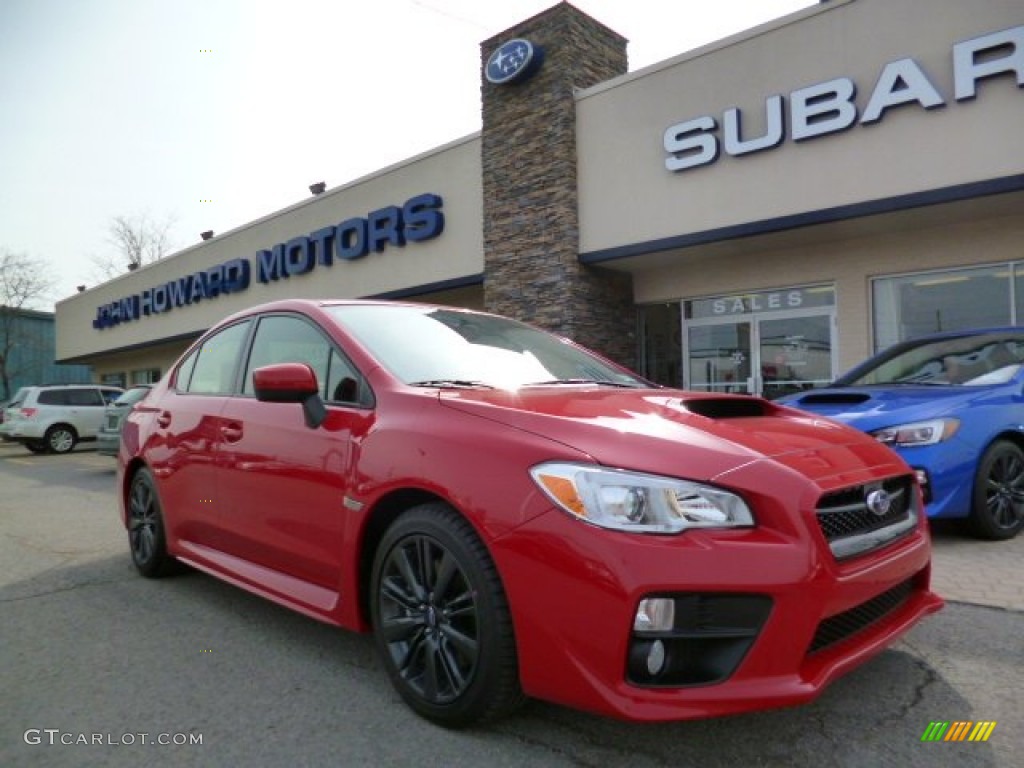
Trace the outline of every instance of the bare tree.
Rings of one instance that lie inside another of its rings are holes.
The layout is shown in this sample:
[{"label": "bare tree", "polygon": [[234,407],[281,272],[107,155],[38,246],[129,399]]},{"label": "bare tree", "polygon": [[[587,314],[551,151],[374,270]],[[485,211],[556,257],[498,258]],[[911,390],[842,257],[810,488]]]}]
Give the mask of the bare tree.
[{"label": "bare tree", "polygon": [[35,365],[45,357],[52,360],[53,350],[48,348],[47,338],[39,331],[38,323],[26,322],[26,316],[30,310],[44,307],[50,299],[55,283],[46,262],[0,249],[0,391],[4,400],[11,396],[10,383],[15,376],[28,373],[23,367]]},{"label": "bare tree", "polygon": [[98,279],[107,280],[122,274],[126,271],[133,271],[141,266],[161,259],[168,255],[173,248],[170,232],[174,222],[173,217],[156,219],[144,213],[131,216],[116,216],[111,220],[108,230],[108,241],[111,246],[111,252],[100,256],[93,256],[93,261]]}]

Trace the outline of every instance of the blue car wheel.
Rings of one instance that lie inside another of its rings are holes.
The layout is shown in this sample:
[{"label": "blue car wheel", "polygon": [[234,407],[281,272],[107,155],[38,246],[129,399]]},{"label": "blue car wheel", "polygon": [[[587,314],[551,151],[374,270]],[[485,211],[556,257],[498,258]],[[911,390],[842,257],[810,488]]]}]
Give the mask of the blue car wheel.
[{"label": "blue car wheel", "polygon": [[981,538],[996,540],[1010,539],[1017,535],[1024,526],[1024,452],[1015,443],[1001,439],[990,446],[980,460],[975,477],[971,513],[969,522],[974,534]]}]

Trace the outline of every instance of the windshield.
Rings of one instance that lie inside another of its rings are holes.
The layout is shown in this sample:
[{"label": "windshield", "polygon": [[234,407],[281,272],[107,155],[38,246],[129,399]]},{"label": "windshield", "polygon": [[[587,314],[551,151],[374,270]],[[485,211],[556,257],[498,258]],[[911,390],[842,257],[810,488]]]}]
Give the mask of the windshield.
[{"label": "windshield", "polygon": [[385,368],[406,384],[417,385],[485,386],[512,388],[533,384],[596,382],[619,386],[648,387],[646,382],[574,346],[566,340],[510,319],[449,308],[376,305],[348,305],[327,308],[345,328],[369,350]]},{"label": "windshield", "polygon": [[1024,334],[1003,332],[920,341],[909,346],[900,345],[857,368],[838,380],[835,385],[850,386],[909,384],[959,386],[982,386],[1005,383],[1015,375],[1024,361]]},{"label": "windshield", "polygon": [[112,404],[116,406],[121,406],[130,405],[138,402],[144,398],[150,391],[150,387],[135,387],[126,391],[115,399]]}]

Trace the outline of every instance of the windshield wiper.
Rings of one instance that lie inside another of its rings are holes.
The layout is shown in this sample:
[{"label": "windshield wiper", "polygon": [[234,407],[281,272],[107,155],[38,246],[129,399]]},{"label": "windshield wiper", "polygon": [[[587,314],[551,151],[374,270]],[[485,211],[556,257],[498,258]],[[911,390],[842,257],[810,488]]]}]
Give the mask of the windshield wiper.
[{"label": "windshield wiper", "polygon": [[637,384],[618,382],[607,380],[601,380],[582,378],[564,378],[551,380],[534,382],[524,385],[528,386],[570,385],[596,385],[609,386],[621,388],[639,388]]},{"label": "windshield wiper", "polygon": [[929,386],[957,386],[949,382],[932,380],[898,380],[894,381],[863,383],[849,383],[843,384],[839,383],[835,383],[828,385],[824,388],[847,388],[898,387]]},{"label": "windshield wiper", "polygon": [[933,380],[897,380],[874,385],[877,386],[904,386],[908,387],[915,386],[954,386],[951,382],[931,379]]},{"label": "windshield wiper", "polygon": [[410,386],[425,387],[452,388],[473,388],[478,387],[490,389],[494,389],[494,386],[485,382],[473,380],[453,379],[436,379],[432,380],[427,380],[410,382]]}]

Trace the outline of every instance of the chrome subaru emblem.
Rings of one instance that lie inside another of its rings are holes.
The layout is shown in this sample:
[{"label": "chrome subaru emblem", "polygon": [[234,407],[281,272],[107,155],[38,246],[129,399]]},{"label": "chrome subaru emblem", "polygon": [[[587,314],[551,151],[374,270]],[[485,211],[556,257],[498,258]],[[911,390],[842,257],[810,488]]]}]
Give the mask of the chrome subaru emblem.
[{"label": "chrome subaru emblem", "polygon": [[534,47],[528,40],[518,38],[506,42],[497,48],[488,59],[485,69],[485,76],[488,81],[497,85],[510,83],[526,78],[534,72],[540,64],[541,56],[540,49]]},{"label": "chrome subaru emblem", "polygon": [[885,516],[890,511],[892,503],[892,498],[890,494],[883,489],[877,489],[868,493],[865,502],[868,510],[873,514],[880,517]]}]

